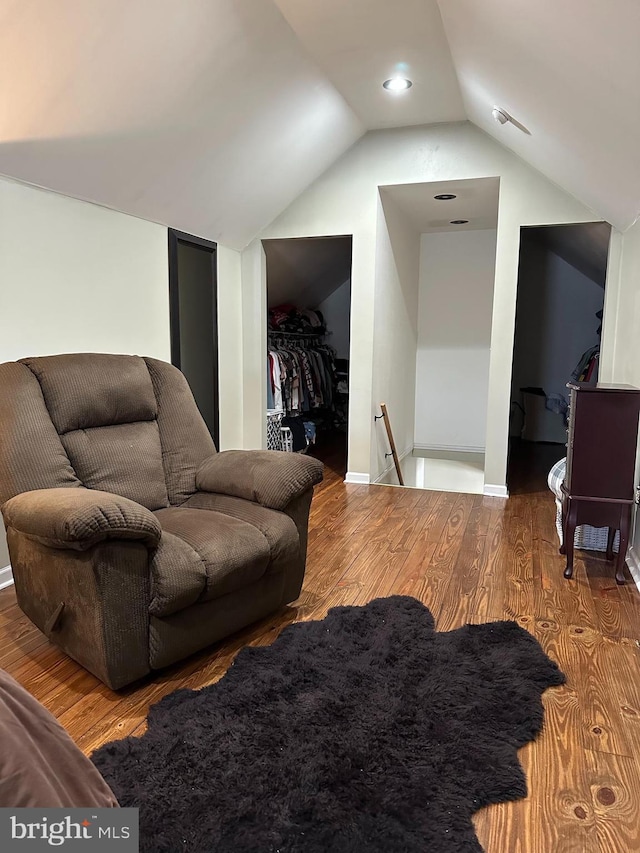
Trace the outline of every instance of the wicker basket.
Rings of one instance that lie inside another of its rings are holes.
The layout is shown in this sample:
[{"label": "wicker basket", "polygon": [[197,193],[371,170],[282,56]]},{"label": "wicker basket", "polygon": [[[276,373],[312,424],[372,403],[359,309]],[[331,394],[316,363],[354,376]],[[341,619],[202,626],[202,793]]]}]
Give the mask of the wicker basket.
[{"label": "wicker basket", "polygon": [[283,450],[283,434],[281,424],[283,416],[281,412],[268,412],[267,417],[267,449],[272,450]]},{"label": "wicker basket", "polygon": [[282,449],[286,452],[293,452],[293,436],[290,428],[285,426],[286,427],[281,427],[282,445]]},{"label": "wicker basket", "polygon": [[[574,547],[581,549],[606,552],[608,531],[607,527],[597,528],[587,525],[582,525],[575,528]],[[556,518],[556,527],[560,544],[561,546],[563,542],[562,515],[562,499],[561,486],[564,480],[566,471],[566,457],[554,464],[548,475],[548,486],[555,496],[557,509]],[[619,530],[614,538],[614,552],[619,550]]]}]

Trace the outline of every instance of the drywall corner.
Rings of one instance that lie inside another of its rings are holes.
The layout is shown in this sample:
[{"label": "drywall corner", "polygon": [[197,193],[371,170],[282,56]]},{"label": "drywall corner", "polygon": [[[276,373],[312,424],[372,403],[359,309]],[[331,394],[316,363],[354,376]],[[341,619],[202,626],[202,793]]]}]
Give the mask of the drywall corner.
[{"label": "drywall corner", "polygon": [[218,245],[217,250],[218,274],[218,334],[220,450],[243,448],[243,379],[242,290],[242,257],[240,252]]},{"label": "drywall corner", "polygon": [[241,267],[242,303],[241,307],[242,355],[242,437],[243,447],[247,449],[265,449],[267,445],[266,432],[266,355],[267,349],[266,320],[267,314],[266,291],[266,260],[261,240],[256,239],[242,252]]}]

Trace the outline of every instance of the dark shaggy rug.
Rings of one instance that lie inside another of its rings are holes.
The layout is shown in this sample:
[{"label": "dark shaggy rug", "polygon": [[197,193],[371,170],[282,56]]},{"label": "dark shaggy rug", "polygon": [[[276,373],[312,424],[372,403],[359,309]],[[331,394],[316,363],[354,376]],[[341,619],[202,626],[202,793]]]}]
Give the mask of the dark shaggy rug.
[{"label": "dark shaggy rug", "polygon": [[539,733],[543,720],[542,694],[549,686],[563,684],[564,676],[531,636],[512,621],[469,626],[447,633],[436,633],[431,613],[416,599],[400,596],[376,600],[363,607],[337,607],[324,620],[289,625],[270,647],[245,648],[220,682],[199,691],[177,690],[150,709],[147,734],[105,745],[92,756],[122,805],[140,807],[141,850],[201,853],[292,851],[303,853],[383,853],[469,853],[480,850],[470,816],[485,805],[526,796],[526,781],[516,751]]}]

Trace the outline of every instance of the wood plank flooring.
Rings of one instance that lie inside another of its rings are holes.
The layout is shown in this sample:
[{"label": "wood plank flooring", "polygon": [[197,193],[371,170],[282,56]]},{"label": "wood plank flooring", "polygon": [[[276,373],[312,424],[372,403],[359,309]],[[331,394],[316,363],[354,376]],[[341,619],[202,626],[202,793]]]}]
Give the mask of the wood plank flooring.
[{"label": "wood plank flooring", "polygon": [[547,490],[516,489],[510,500],[378,486],[344,486],[338,458],[328,460],[326,475],[312,506],[307,574],[302,596],[294,606],[132,689],[115,694],[51,646],[18,610],[11,588],[0,593],[0,664],[51,710],[87,754],[106,741],[143,730],[149,705],[180,686],[198,688],[219,679],[242,646],[270,644],[285,624],[323,617],[332,605],[365,603],[375,597],[399,593],[415,595],[432,610],[439,630],[451,630],[466,623],[511,618],[531,632],[568,675],[568,685],[545,693],[546,726],[540,739],[520,752],[531,792],[524,801],[486,808],[475,817],[479,840],[488,853],[627,853],[640,850],[640,596],[632,583],[618,589],[605,559],[578,552],[574,581],[563,579],[554,524],[554,503]]}]

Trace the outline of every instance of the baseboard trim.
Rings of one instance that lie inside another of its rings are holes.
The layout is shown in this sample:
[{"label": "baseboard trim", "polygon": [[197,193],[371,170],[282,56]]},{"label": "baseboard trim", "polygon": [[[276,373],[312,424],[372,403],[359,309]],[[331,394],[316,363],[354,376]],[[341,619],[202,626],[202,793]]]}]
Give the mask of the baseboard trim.
[{"label": "baseboard trim", "polygon": [[628,552],[626,559],[626,563],[636,587],[640,590],[640,555],[636,552],[635,547],[631,547]]},{"label": "baseboard trim", "polygon": [[0,569],[0,590],[11,585],[14,583],[11,566],[10,565]]},{"label": "baseboard trim", "polygon": [[488,484],[485,483],[483,490],[483,495],[485,496],[507,498],[509,497],[508,489],[507,489],[506,485],[502,485]]},{"label": "baseboard trim", "polygon": [[365,473],[353,472],[347,472],[345,476],[344,482],[348,484],[370,485],[370,478],[369,474]]},{"label": "baseboard trim", "polygon": [[423,444],[417,443],[413,445],[415,450],[426,451],[451,452],[464,453],[485,454],[485,446],[462,446],[452,445],[430,444]]}]

